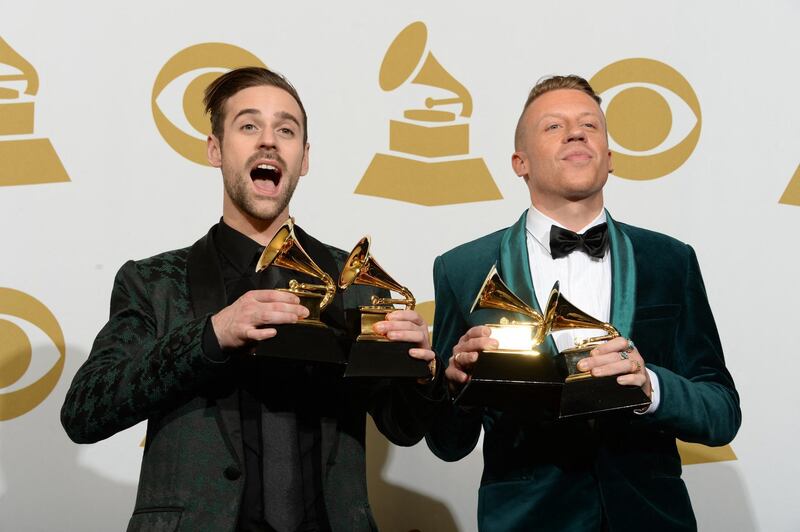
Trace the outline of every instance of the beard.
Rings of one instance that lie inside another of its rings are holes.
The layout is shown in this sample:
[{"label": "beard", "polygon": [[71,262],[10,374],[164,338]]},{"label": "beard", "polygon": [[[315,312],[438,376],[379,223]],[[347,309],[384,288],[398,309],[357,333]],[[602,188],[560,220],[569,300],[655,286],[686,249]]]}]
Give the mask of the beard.
[{"label": "beard", "polygon": [[268,222],[273,220],[288,207],[290,201],[299,180],[297,177],[293,179],[287,176],[282,176],[289,181],[281,192],[275,197],[267,199],[263,198],[257,199],[252,193],[250,176],[246,174],[237,174],[231,179],[226,177],[223,179],[225,191],[237,209],[251,218]]}]

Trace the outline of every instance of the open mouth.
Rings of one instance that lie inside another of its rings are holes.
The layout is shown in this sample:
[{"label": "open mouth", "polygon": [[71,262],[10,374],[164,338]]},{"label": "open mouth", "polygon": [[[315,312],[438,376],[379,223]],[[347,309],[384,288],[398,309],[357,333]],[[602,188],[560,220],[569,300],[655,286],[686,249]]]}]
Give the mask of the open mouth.
[{"label": "open mouth", "polygon": [[261,162],[252,167],[250,172],[250,176],[257,191],[263,194],[274,194],[278,188],[282,174],[282,170],[274,164],[270,163]]}]

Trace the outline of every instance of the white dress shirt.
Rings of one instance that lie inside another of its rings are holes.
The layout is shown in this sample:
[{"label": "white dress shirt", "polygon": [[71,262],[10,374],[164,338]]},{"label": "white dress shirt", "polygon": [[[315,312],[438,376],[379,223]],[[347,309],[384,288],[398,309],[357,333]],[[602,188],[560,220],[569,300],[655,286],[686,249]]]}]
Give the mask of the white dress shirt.
[{"label": "white dress shirt", "polygon": [[[576,251],[564,257],[553,259],[550,250],[550,233],[552,225],[565,227],[531,206],[527,213],[526,228],[526,238],[533,284],[539,307],[545,309],[550,291],[556,281],[560,281],[560,292],[570,302],[578,308],[601,321],[608,323],[610,319],[612,277],[610,249],[606,249],[603,258],[594,258],[583,252]],[[552,333],[558,352],[576,345],[577,340],[605,334],[601,329],[576,329]],[[657,409],[659,401],[659,385],[657,376],[649,369],[645,368],[649,375],[652,388],[651,406],[643,413],[651,413]],[[595,219],[576,233],[582,234],[589,229],[606,222],[606,214],[604,208]]]}]

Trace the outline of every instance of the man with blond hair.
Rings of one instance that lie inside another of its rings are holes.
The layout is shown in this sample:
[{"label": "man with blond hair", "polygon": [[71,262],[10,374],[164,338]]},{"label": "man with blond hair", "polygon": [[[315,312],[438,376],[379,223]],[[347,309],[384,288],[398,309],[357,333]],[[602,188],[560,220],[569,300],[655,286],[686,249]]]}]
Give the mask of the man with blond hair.
[{"label": "man with blond hair", "polygon": [[[649,408],[628,414],[558,422],[532,404],[509,410],[454,405],[445,409],[426,437],[429,446],[442,460],[455,461],[472,452],[483,428],[484,471],[479,492],[478,522],[480,530],[572,530],[589,531],[694,530],[697,525],[682,476],[675,438],[707,445],[725,445],[736,435],[741,419],[738,395],[726,366],[694,250],[671,237],[615,221],[605,209],[603,190],[613,166],[601,102],[587,81],[577,76],[555,76],[541,81],[531,90],[517,126],[512,167],[528,186],[532,206],[510,227],[457,247],[437,258],[434,267],[436,302],[434,347],[445,365],[450,391],[454,396],[469,380],[476,361],[498,345],[471,307],[487,272],[496,264],[501,277],[517,296],[540,312],[555,281],[560,281],[561,291],[578,308],[616,328],[622,335],[597,347],[577,367],[597,377],[615,377],[619,384],[639,387],[651,401]],[[555,357],[578,339],[594,336],[591,331],[563,331],[541,346],[544,356]]]}]

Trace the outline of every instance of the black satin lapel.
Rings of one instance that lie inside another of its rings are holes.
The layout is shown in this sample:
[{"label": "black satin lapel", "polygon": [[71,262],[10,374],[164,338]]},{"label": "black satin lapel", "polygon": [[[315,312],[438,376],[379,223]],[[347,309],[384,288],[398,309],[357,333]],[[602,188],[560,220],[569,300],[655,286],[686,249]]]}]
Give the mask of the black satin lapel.
[{"label": "black satin lapel", "polygon": [[[338,282],[339,274],[340,276],[339,267],[334,257],[325,245],[309,235],[299,227],[295,225],[295,232],[299,242],[308,255],[313,259],[315,263],[333,279],[334,283]],[[342,330],[346,328],[344,316],[344,311],[343,298],[341,292],[337,290],[332,301],[321,314],[322,321],[332,327]]]},{"label": "black satin lapel", "polygon": [[[192,306],[195,317],[200,317],[210,314],[215,313],[226,306],[226,298],[223,278],[218,254],[213,237],[213,227],[209,233],[195,243],[190,250],[187,267],[187,271]],[[229,448],[239,464],[243,466],[243,449],[241,435],[241,416],[239,408],[239,394],[237,388],[231,387],[224,395],[216,398],[217,410],[217,422]]]},{"label": "black satin lapel", "polygon": [[213,239],[213,228],[191,247],[187,264],[189,288],[193,311],[196,318],[209,314],[215,313],[225,306],[226,301],[223,279],[217,251]]}]

